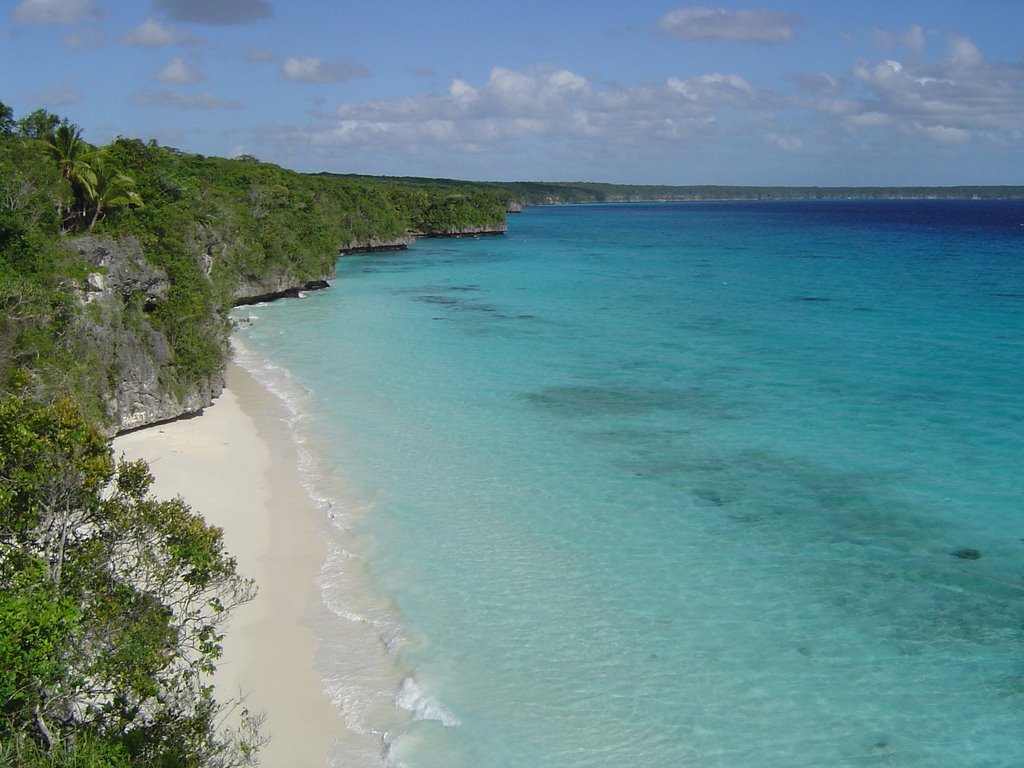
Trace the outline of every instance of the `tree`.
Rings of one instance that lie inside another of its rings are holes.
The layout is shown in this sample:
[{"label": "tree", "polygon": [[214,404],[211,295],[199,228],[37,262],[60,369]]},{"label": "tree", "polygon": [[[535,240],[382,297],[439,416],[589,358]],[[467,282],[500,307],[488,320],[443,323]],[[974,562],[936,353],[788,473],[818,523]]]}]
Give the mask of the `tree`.
[{"label": "tree", "polygon": [[6,104],[0,101],[0,138],[9,136],[13,134],[15,125],[13,109]]},{"label": "tree", "polygon": [[93,155],[88,161],[91,185],[86,186],[91,211],[88,228],[91,231],[109,209],[120,207],[141,207],[144,203],[135,188],[135,181],[130,177],[112,168],[107,162],[103,154],[99,153]]},{"label": "tree", "polygon": [[37,109],[24,117],[17,122],[18,133],[26,138],[45,139],[61,124],[66,124],[66,119],[42,109]]},{"label": "tree", "polygon": [[91,231],[110,209],[121,207],[140,207],[143,203],[141,196],[136,192],[134,180],[108,163],[105,152],[96,150],[81,139],[81,129],[69,124],[62,124],[48,137],[46,146],[48,154],[57,164],[62,176],[71,186],[74,202],[70,210],[65,211],[64,219],[67,229],[78,231],[85,229]]},{"label": "tree", "polygon": [[87,202],[96,196],[97,170],[93,165],[99,158],[94,149],[81,139],[81,129],[69,124],[61,124],[47,138],[46,149],[51,158],[55,160],[63,178],[71,185],[74,202],[72,208],[64,217],[72,228],[85,219]]},{"label": "tree", "polygon": [[94,174],[88,162],[95,156],[94,148],[81,139],[81,129],[70,124],[61,124],[47,138],[47,152],[57,163],[63,177],[67,180],[72,182],[79,181],[84,184],[90,185],[94,183]]},{"label": "tree", "polygon": [[241,729],[231,732],[217,728],[226,706],[217,702],[206,680],[220,655],[223,623],[234,607],[252,597],[254,585],[237,574],[235,562],[223,548],[221,530],[209,526],[181,500],[159,501],[150,495],[152,479],[145,462],[115,462],[104,438],[67,400],[38,406],[17,395],[0,401],[0,742],[18,741],[55,754],[72,750],[81,738],[103,743],[108,754],[121,754],[129,760],[110,764],[175,766],[181,768],[250,765],[259,744],[256,719],[243,712]]},{"label": "tree", "polygon": [[69,191],[60,184],[60,177],[53,166],[40,151],[36,142],[16,138],[0,141],[0,209],[11,211],[29,228],[37,228],[55,236],[60,230],[60,210],[68,205]]}]

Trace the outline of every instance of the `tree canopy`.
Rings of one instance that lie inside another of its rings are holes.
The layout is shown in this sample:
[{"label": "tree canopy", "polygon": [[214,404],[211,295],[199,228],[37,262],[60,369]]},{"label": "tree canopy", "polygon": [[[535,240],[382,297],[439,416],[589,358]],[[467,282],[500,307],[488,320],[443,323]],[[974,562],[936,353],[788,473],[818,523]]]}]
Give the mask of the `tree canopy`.
[{"label": "tree canopy", "polygon": [[254,586],[237,573],[235,561],[224,550],[221,531],[208,525],[181,500],[159,501],[150,494],[152,478],[145,462],[116,462],[105,438],[65,399],[41,406],[16,395],[0,401],[0,744],[0,766],[4,755],[18,765],[35,754],[74,755],[78,744],[89,744],[98,765],[193,767],[250,765],[258,745],[253,718],[242,717],[243,730],[228,733],[217,729],[225,705],[216,701],[208,680],[220,655],[223,623],[233,608],[252,597]]}]

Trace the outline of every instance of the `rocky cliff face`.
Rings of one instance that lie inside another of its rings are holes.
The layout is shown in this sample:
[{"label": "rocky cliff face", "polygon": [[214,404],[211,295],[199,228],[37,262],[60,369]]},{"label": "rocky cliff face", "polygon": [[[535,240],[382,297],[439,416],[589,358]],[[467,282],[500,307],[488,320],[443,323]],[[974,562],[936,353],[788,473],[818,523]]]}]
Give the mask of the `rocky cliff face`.
[{"label": "rocky cliff face", "polygon": [[341,255],[405,249],[416,241],[410,233],[405,236],[391,239],[380,239],[371,237],[367,240],[353,240],[341,246],[339,250]]},{"label": "rocky cliff face", "polygon": [[[221,393],[225,384],[223,367],[214,375],[186,385],[175,383],[172,348],[166,336],[146,318],[168,296],[170,285],[167,274],[148,262],[137,240],[130,238],[120,241],[86,236],[68,243],[91,267],[85,284],[76,287],[83,309],[79,330],[101,354],[105,369],[96,373],[107,377],[105,404],[109,420],[108,431],[115,434],[199,413]],[[236,306],[298,295],[302,291],[326,288],[334,273],[332,268],[327,274],[314,276],[274,274],[238,278],[231,293]],[[208,276],[224,245],[217,233],[203,230],[192,242],[196,262]],[[401,249],[415,242],[411,235],[388,240],[374,238],[346,243],[339,248],[339,255]],[[420,234],[425,237],[449,237],[503,233],[501,228],[476,228]]]},{"label": "rocky cliff face", "polygon": [[487,235],[498,235],[507,233],[507,224],[501,223],[501,224],[486,226],[468,226],[436,230],[424,233],[415,233],[417,237],[432,238],[451,238],[468,236]]},{"label": "rocky cliff face", "polygon": [[147,321],[147,315],[167,297],[170,285],[166,274],[147,261],[138,242],[131,238],[118,242],[108,239],[80,237],[69,244],[93,268],[78,296],[85,309],[79,319],[79,330],[101,353],[107,369],[96,373],[108,377],[105,400],[110,432],[118,433],[199,412],[223,391],[223,372],[187,386],[170,385],[168,374],[172,353],[167,338]]}]

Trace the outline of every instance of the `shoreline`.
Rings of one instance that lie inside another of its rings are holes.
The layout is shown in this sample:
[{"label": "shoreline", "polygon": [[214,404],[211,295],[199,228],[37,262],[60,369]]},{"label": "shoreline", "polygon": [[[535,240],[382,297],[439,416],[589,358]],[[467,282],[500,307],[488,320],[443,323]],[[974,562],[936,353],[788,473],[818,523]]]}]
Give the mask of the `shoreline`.
[{"label": "shoreline", "polygon": [[224,651],[214,679],[220,701],[241,696],[249,711],[266,713],[261,733],[271,739],[259,754],[261,766],[329,765],[331,755],[344,752],[344,737],[351,734],[329,698],[315,664],[317,638],[311,628],[327,614],[316,579],[328,552],[319,511],[302,485],[297,452],[284,403],[242,367],[232,362],[227,366],[225,391],[200,417],[157,425],[117,437],[112,442],[115,458],[146,459],[155,478],[153,494],[161,498],[180,496],[210,523],[223,529],[226,550],[237,559],[240,574],[256,580],[259,592],[251,602],[236,609],[225,631]]}]

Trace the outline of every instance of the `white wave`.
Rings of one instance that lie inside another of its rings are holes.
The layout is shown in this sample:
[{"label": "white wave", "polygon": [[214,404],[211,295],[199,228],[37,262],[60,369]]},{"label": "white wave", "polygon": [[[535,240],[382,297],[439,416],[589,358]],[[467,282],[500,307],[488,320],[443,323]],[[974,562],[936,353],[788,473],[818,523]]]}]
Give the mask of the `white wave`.
[{"label": "white wave", "polygon": [[440,722],[446,727],[457,727],[461,725],[461,721],[434,698],[424,693],[420,687],[411,677],[407,677],[400,686],[396,696],[396,703],[398,707],[413,714],[415,720],[431,720]]},{"label": "white wave", "polygon": [[349,733],[379,740],[379,764],[399,768],[390,751],[391,735],[400,736],[401,724],[379,707],[385,701],[397,717],[438,720],[447,726],[458,725],[458,720],[427,698],[419,702],[409,693],[403,698],[415,708],[407,711],[394,700],[395,684],[409,672],[398,667],[398,652],[403,639],[395,606],[385,599],[365,593],[361,587],[362,558],[343,544],[351,534],[349,522],[369,510],[369,505],[338,498],[335,474],[325,462],[309,412],[315,394],[300,383],[288,369],[276,365],[245,344],[237,335],[232,337],[234,360],[284,405],[286,426],[296,454],[302,486],[325,524],[338,533],[326,536],[327,553],[317,578],[322,604],[335,619],[352,630],[330,621],[317,629],[318,667],[325,693],[337,709]]}]

